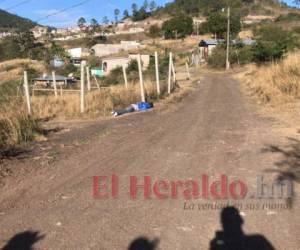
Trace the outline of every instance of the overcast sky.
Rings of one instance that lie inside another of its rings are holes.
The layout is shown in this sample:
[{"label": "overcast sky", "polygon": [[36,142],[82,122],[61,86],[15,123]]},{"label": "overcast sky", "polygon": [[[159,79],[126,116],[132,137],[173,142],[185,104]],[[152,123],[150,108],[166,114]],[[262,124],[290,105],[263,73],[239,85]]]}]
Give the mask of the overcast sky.
[{"label": "overcast sky", "polygon": [[[132,3],[137,3],[140,7],[145,0],[89,0],[91,1],[79,7],[74,8],[67,11],[58,15],[50,17],[48,19],[40,21],[41,24],[53,26],[58,27],[64,27],[75,26],[79,17],[85,17],[89,22],[91,18],[95,18],[101,23],[104,16],[108,16],[112,20],[114,16],[114,9],[119,8],[121,11],[121,15],[125,9],[131,9]],[[35,21],[40,19],[45,16],[56,12],[63,9],[83,1],[85,0],[15,0],[0,0],[0,9],[9,9],[8,11],[19,15],[25,17],[27,17]],[[163,5],[172,0],[155,0],[159,5]],[[293,0],[285,0],[288,4],[292,4]],[[14,7],[18,5],[18,7]]]}]

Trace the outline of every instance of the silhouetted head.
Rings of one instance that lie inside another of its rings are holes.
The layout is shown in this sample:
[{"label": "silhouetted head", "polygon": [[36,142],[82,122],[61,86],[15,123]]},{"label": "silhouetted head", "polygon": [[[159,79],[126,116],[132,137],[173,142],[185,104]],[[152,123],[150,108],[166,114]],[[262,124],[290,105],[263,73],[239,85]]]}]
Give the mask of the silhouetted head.
[{"label": "silhouetted head", "polygon": [[232,232],[236,231],[240,231],[243,223],[244,222],[238,211],[235,207],[226,207],[228,208],[224,208],[221,213],[221,221],[223,226],[223,230],[226,231],[232,231]]},{"label": "silhouetted head", "polygon": [[142,237],[133,241],[130,245],[128,249],[129,250],[155,250],[156,246],[157,248],[158,240],[156,239],[152,241],[151,241],[146,238]]},{"label": "silhouetted head", "polygon": [[27,232],[23,232],[16,235],[12,238],[9,241],[2,249],[3,250],[31,250],[33,245],[41,239],[44,238],[44,235],[40,235],[39,232],[25,231]]}]

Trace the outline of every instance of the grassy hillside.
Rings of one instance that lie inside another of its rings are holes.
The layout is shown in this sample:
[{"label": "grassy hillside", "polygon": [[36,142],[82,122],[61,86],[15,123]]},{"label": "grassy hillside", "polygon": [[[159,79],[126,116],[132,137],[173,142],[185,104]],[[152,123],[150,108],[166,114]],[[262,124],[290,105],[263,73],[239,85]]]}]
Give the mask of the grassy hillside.
[{"label": "grassy hillside", "polygon": [[300,58],[300,52],[291,53],[282,61],[261,66],[250,65],[246,74],[242,76],[244,81],[248,86],[252,94],[257,97],[260,102],[265,104],[269,103],[273,105],[283,105],[299,102],[300,92],[300,72],[299,68]]},{"label": "grassy hillside", "polygon": [[[207,15],[211,11],[221,9],[226,6],[227,0],[176,0],[168,4],[163,8],[159,9],[157,14],[163,15],[164,14],[174,14],[179,12],[183,12],[190,15],[195,16]],[[237,7],[241,15],[245,16],[249,14],[264,15],[272,15],[277,16],[289,12],[294,10],[285,4],[281,3],[277,0],[230,0],[232,6]],[[298,11],[295,8],[294,11]]]},{"label": "grassy hillside", "polygon": [[0,30],[13,30],[11,29],[18,30],[25,30],[33,28],[36,24],[36,23],[28,19],[24,18],[18,16],[5,11],[0,9]]}]

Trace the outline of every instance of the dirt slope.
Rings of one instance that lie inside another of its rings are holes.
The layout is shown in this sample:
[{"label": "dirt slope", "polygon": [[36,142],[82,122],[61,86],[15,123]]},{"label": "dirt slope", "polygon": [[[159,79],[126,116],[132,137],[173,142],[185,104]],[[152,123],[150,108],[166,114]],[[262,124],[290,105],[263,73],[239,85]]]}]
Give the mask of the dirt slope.
[{"label": "dirt slope", "polygon": [[[45,236],[34,245],[36,249],[127,249],[130,242],[142,235],[150,239],[159,238],[159,249],[207,249],[217,230],[221,230],[220,219],[220,210],[184,210],[185,202],[181,195],[176,199],[159,200],[154,197],[145,201],[140,194],[138,200],[130,200],[128,196],[129,176],[139,176],[139,183],[146,174],[154,180],[164,179],[169,180],[199,179],[203,173],[215,180],[222,174],[228,175],[229,179],[239,178],[248,184],[249,189],[255,185],[257,175],[264,174],[270,178],[275,178],[274,174],[269,174],[265,170],[275,169],[275,164],[285,159],[278,154],[265,152],[271,145],[281,147],[288,145],[289,141],[274,132],[280,124],[276,120],[260,115],[240,91],[239,84],[227,75],[206,75],[196,91],[186,98],[178,105],[171,105],[168,110],[156,111],[127,116],[107,122],[101,122],[76,130],[76,134],[69,141],[56,138],[56,145],[66,149],[66,153],[44,166],[25,159],[14,166],[22,172],[7,178],[1,189],[0,202],[0,246],[4,246],[8,240],[16,234],[28,230],[38,231]],[[299,205],[297,195],[290,210],[267,210],[259,209],[255,211],[241,210],[244,222],[244,234],[262,234],[277,249],[294,250],[300,248]],[[96,200],[92,199],[92,177],[96,175],[110,175],[114,173],[119,177],[119,199]],[[246,200],[239,203],[281,203],[285,205],[284,201]],[[215,204],[214,200],[190,200],[188,204]],[[80,144],[76,149],[70,146],[75,140]],[[295,195],[300,188],[295,184]],[[24,171],[24,166],[28,166],[28,170]]]}]

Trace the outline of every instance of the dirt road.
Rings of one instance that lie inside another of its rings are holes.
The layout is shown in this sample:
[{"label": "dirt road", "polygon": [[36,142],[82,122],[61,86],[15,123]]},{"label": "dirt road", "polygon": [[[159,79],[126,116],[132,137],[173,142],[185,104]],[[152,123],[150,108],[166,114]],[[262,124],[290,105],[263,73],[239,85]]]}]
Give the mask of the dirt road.
[{"label": "dirt road", "polygon": [[[6,178],[5,183],[1,188],[0,203],[0,246],[4,246],[14,235],[30,230],[39,232],[43,237],[34,244],[35,249],[127,249],[131,242],[142,235],[150,240],[159,239],[158,249],[209,249],[210,241],[215,237],[216,231],[221,230],[220,215],[221,209],[204,208],[203,204],[220,204],[229,200],[208,200],[202,199],[185,201],[181,191],[176,199],[169,198],[164,200],[157,199],[153,192],[150,199],[144,200],[141,191],[136,200],[129,199],[129,176],[137,176],[140,185],[144,176],[150,176],[152,180],[187,180],[191,178],[200,181],[202,175],[207,174],[211,180],[217,180],[221,174],[227,175],[229,180],[240,179],[251,189],[256,186],[256,177],[263,174],[272,181],[276,176],[268,170],[275,169],[278,162],[285,160],[280,154],[267,152],[270,146],[285,146],[289,141],[274,132],[274,128],[281,125],[275,120],[261,115],[246,97],[241,92],[239,83],[226,74],[206,75],[196,90],[178,104],[172,104],[167,109],[126,116],[111,121],[92,124],[86,129],[78,129],[75,134],[78,144],[76,148],[67,149],[69,142],[58,136],[54,145],[64,142],[63,148],[68,152],[60,156],[53,153],[54,161],[46,165],[36,164],[34,160],[25,159],[15,166],[20,169],[19,173]],[[286,204],[284,200],[243,200],[238,202],[243,205],[240,216],[244,221],[243,229],[245,234],[260,234],[272,244],[275,249],[292,250],[300,249],[300,237],[299,203],[296,195],[291,209],[270,209],[259,207],[265,204]],[[110,176],[115,173],[118,177],[119,194],[117,199],[92,199],[92,176]],[[259,204],[258,209],[250,210],[244,207],[248,204]],[[297,196],[298,183],[294,188]],[[161,189],[169,195],[171,191]]]}]

